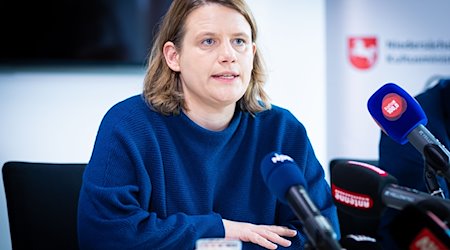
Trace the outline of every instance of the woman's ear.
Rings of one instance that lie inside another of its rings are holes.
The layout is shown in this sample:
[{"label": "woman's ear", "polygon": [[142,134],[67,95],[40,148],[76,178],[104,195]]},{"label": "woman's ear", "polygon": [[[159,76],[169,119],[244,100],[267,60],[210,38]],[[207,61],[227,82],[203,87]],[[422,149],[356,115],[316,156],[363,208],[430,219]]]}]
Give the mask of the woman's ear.
[{"label": "woman's ear", "polygon": [[163,47],[163,54],[166,62],[169,68],[176,72],[178,72],[180,71],[179,60],[179,55],[177,50],[173,42],[169,41],[165,43]]}]

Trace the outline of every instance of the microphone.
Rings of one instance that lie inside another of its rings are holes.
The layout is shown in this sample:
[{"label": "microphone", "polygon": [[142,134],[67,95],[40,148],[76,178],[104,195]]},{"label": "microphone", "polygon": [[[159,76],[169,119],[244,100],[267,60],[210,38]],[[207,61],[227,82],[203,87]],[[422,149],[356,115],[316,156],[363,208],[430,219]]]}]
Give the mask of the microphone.
[{"label": "microphone", "polygon": [[405,144],[409,141],[423,156],[427,164],[436,171],[437,174],[443,176],[450,183],[450,152],[431,133],[425,126],[428,121],[425,113],[418,102],[404,90],[394,83],[387,83],[375,92],[369,99],[367,104],[369,112],[375,121],[388,136],[398,143]]},{"label": "microphone", "polygon": [[261,163],[261,173],[264,181],[270,191],[283,203],[288,204],[296,216],[303,224],[304,230],[308,238],[315,249],[342,249],[337,240],[337,236],[327,219],[322,215],[310,198],[305,188],[306,182],[298,166],[290,156],[272,152],[264,157]]},{"label": "microphone", "polygon": [[369,218],[379,218],[387,206],[397,210],[401,210],[410,204],[415,204],[428,201],[437,204],[445,210],[450,212],[450,201],[410,188],[397,185],[398,182],[396,178],[390,175],[385,171],[375,166],[369,164],[356,161],[345,161],[335,165],[331,172],[331,184],[333,198],[338,209],[352,215]]},{"label": "microphone", "polygon": [[389,230],[394,240],[400,249],[425,250],[429,249],[432,250],[448,250],[450,245],[450,231],[443,221],[438,218],[434,213],[423,208],[419,205],[411,204],[405,207],[393,220],[389,226]]}]

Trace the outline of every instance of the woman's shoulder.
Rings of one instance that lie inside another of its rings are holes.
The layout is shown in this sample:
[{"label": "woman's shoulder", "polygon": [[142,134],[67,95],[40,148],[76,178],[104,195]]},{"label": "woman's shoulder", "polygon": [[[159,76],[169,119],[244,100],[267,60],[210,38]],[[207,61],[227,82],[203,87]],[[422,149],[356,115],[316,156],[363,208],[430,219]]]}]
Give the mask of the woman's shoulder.
[{"label": "woman's shoulder", "polygon": [[283,119],[292,120],[298,122],[299,122],[295,116],[287,109],[280,106],[279,106],[272,104],[270,109],[265,110],[260,112],[256,114],[256,117],[259,117],[258,116],[264,119],[268,119],[266,118],[273,119]]},{"label": "woman's shoulder", "polygon": [[111,107],[109,109],[106,113],[103,118],[103,122],[116,123],[126,120],[143,120],[141,119],[157,112],[152,111],[148,105],[144,98],[141,94],[136,94],[120,101],[115,104]]},{"label": "woman's shoulder", "polygon": [[110,108],[107,113],[130,113],[139,112],[143,110],[151,110],[145,99],[142,94],[138,94],[131,96],[124,99],[116,103],[112,106]]},{"label": "woman's shoulder", "polygon": [[126,109],[132,109],[140,106],[145,105],[145,100],[144,100],[142,95],[141,94],[137,94],[132,96],[131,96],[121,100],[114,104],[109,110],[110,111],[116,111]]},{"label": "woman's shoulder", "polygon": [[299,128],[300,130],[304,130],[304,126],[291,111],[287,109],[280,106],[274,105],[272,104],[270,109],[256,113],[255,118],[256,122],[263,126],[265,124],[270,127],[273,127],[274,124],[277,124],[281,126],[285,126],[286,128],[291,129]]}]

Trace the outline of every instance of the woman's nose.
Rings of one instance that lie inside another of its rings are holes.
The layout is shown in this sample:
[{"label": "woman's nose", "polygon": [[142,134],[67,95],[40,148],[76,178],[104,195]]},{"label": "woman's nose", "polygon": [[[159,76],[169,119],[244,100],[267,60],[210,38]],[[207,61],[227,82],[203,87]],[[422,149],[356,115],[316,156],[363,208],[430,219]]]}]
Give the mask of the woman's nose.
[{"label": "woman's nose", "polygon": [[219,57],[220,62],[235,62],[236,60],[236,52],[231,43],[224,43],[220,46]]}]

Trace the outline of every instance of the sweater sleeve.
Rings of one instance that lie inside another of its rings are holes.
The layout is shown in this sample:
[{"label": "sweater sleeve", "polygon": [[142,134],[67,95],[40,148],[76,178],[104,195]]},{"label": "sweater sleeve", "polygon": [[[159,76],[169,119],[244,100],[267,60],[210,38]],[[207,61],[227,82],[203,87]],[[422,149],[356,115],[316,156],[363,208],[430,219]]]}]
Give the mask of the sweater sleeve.
[{"label": "sweater sleeve", "polygon": [[[148,155],[147,150],[156,150],[144,143],[139,138],[149,138],[149,134],[142,133],[142,129],[134,127],[124,126],[122,121],[108,117],[103,120],[98,133],[91,159],[85,171],[78,206],[78,235],[80,249],[194,249],[196,240],[200,238],[217,237],[224,237],[225,234],[221,216],[215,213],[190,215],[181,212],[173,214],[155,213],[154,208],[151,201],[163,198],[162,191],[152,187],[149,171],[144,164],[144,156]],[[164,200],[158,200],[157,204],[163,208],[158,211],[164,210]],[[129,133],[136,130],[135,134]]]},{"label": "sweater sleeve", "polygon": [[194,249],[195,241],[200,238],[217,237],[224,234],[223,229],[218,226],[222,224],[220,216],[216,214],[194,215],[188,215],[181,213],[174,214],[164,218],[159,218],[156,213],[145,211],[134,197],[138,189],[134,186],[109,187],[111,188],[99,187],[92,183],[85,183],[80,195],[80,202],[78,220],[79,224],[78,231],[80,249]]}]

